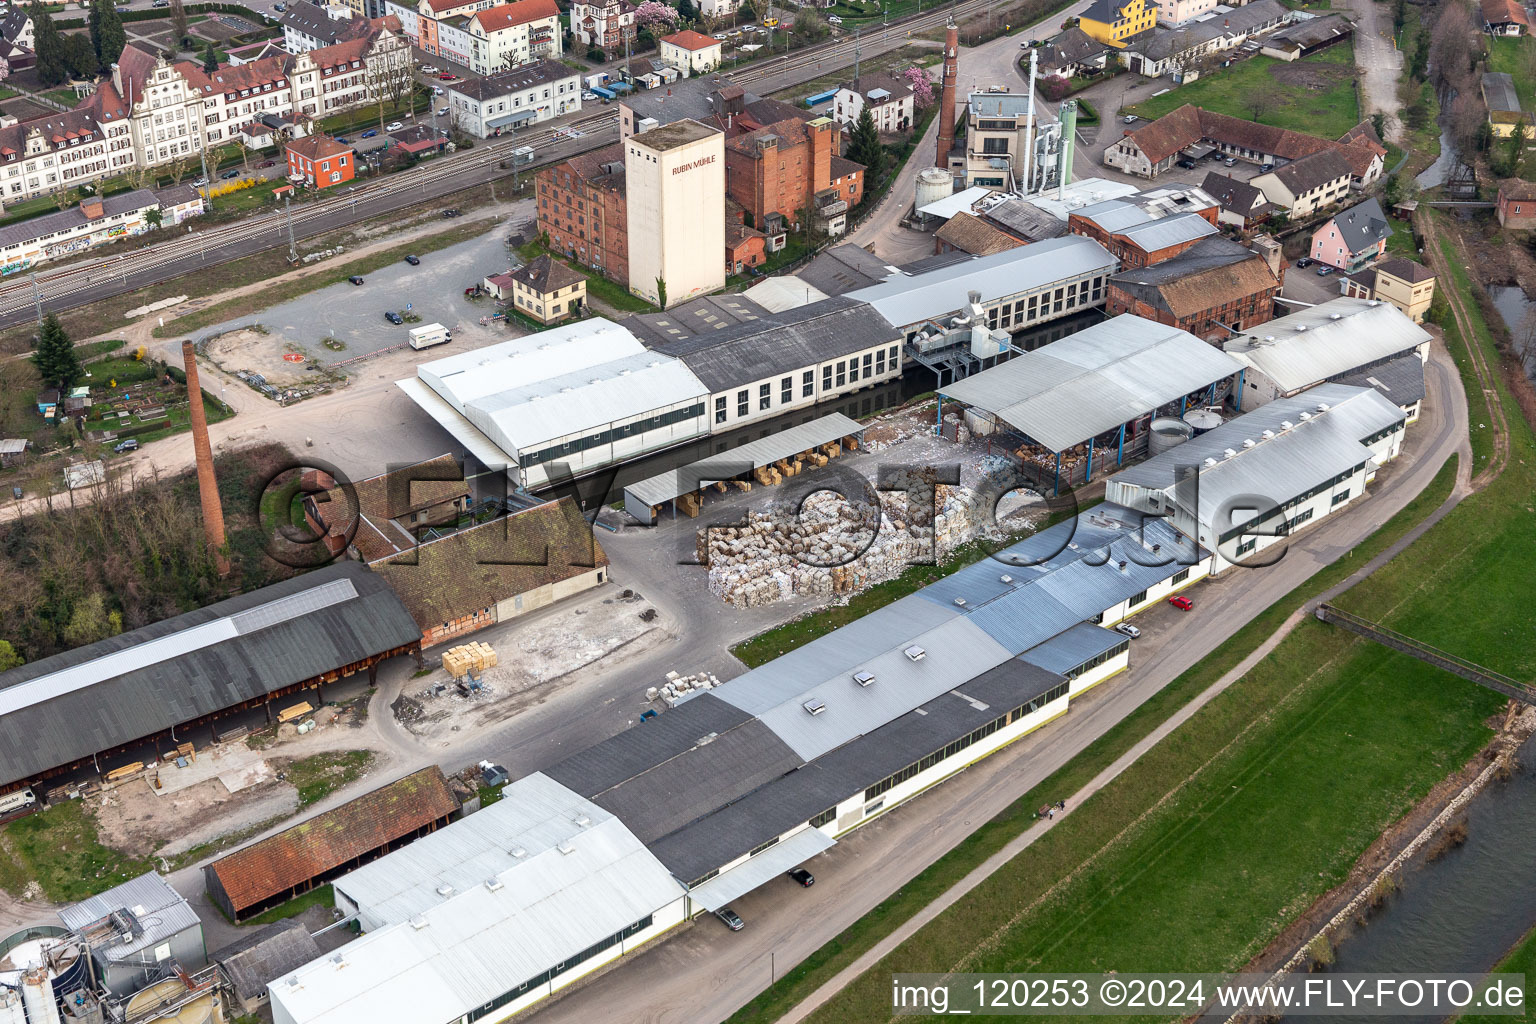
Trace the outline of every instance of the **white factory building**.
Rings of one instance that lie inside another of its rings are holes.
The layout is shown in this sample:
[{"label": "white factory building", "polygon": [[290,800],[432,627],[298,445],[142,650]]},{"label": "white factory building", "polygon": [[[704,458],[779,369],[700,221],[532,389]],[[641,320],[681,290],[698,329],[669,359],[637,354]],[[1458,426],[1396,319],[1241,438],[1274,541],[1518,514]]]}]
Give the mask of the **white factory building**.
[{"label": "white factory building", "polygon": [[1374,389],[1326,383],[1298,395],[1278,399],[1115,475],[1106,482],[1105,500],[1151,515],[1167,516],[1181,535],[1196,537],[1204,550],[1215,552],[1212,572],[1256,555],[1307,524],[1328,516],[1364,494],[1378,467],[1400,454],[1406,420],[1403,410]]},{"label": "white factory building", "polygon": [[574,477],[708,434],[707,389],[682,361],[653,351],[620,325],[595,318],[419,365],[417,377],[396,382],[407,395],[488,467],[505,466],[514,482],[531,490],[550,484],[553,465],[564,463]]},{"label": "white factory building", "polygon": [[[1293,395],[1318,384],[1361,373],[1411,355],[1419,362],[1418,398],[1422,398],[1422,367],[1428,358],[1430,335],[1389,302],[1343,296],[1267,322],[1225,342],[1223,349],[1246,366],[1236,402],[1239,411],[1248,411],[1278,398]],[[1405,408],[1415,403],[1397,402]]]},{"label": "white factory building", "polygon": [[629,277],[631,292],[663,308],[724,287],[725,269],[720,254],[725,250],[724,217],[699,214],[725,208],[724,134],[692,119],[683,119],[631,136],[624,141]]},{"label": "white factory building", "polygon": [[978,292],[989,330],[1019,331],[1039,323],[1105,304],[1109,277],[1117,271],[1117,261],[1097,241],[1081,236],[1065,236],[951,264],[919,275],[894,274],[880,283],[847,293],[850,298],[867,302],[910,339],[929,325],[948,326],[950,319],[967,308],[971,292]]}]

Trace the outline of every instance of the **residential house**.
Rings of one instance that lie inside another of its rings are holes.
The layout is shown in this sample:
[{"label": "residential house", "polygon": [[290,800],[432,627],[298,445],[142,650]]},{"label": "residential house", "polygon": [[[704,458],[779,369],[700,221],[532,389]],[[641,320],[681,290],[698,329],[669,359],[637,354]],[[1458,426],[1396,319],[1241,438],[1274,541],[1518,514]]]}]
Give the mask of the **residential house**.
[{"label": "residential house", "polygon": [[1368,122],[1363,122],[1335,141],[1258,123],[1187,104],[1142,127],[1128,130],[1104,151],[1104,165],[1128,174],[1152,178],[1174,165],[1184,150],[1205,144],[1224,154],[1253,164],[1281,164],[1327,149],[1338,153],[1349,166],[1351,187],[1362,188],[1381,178],[1386,150]]},{"label": "residential house", "polygon": [[[760,266],[766,261],[768,250],[768,238],[763,232],[747,226],[741,219],[732,219],[727,215],[725,239],[726,257],[726,271],[728,276],[743,273],[747,268]],[[734,205],[728,202],[728,207]]]},{"label": "residential house", "polygon": [[205,212],[205,202],[201,191],[188,182],[155,191],[155,198],[159,205],[162,219],[162,226],[176,226],[191,217],[200,215]]},{"label": "residential house", "polygon": [[[518,0],[477,11],[461,19],[449,19],[439,30],[439,41],[456,49],[467,48],[469,58],[466,63],[476,75],[491,75],[538,61],[558,61],[562,55],[562,33],[558,8],[553,0]],[[463,34],[464,39],[449,38],[450,32]]]},{"label": "residential house", "polygon": [[1124,46],[1129,38],[1152,29],[1157,24],[1158,6],[1145,0],[1093,0],[1092,4],[1080,15],[1078,27],[1092,38],[1113,48],[1118,49]]},{"label": "residential house", "polygon": [[888,134],[905,131],[912,126],[914,115],[914,95],[909,85],[895,76],[881,73],[863,75],[849,83],[841,85],[834,96],[832,116],[839,123],[850,126],[856,123],[865,109],[869,110],[877,131]]},{"label": "residential house", "polygon": [[1531,28],[1529,18],[1520,0],[1480,0],[1480,10],[1484,31],[1496,36],[1518,36],[1530,34]]},{"label": "residential house", "polygon": [[1389,302],[1417,323],[1421,323],[1433,301],[1436,283],[1436,275],[1423,265],[1403,257],[1394,257],[1345,276],[1341,281],[1342,295]]},{"label": "residential house", "polygon": [[635,18],[637,7],[626,0],[574,0],[570,8],[570,27],[576,41],[585,47],[601,49],[609,59],[625,54],[626,40],[632,47],[636,34]]},{"label": "residential house", "polygon": [[1269,218],[1274,209],[1261,190],[1247,183],[1214,171],[1208,173],[1200,189],[1213,196],[1219,203],[1218,223],[1232,225],[1246,232]]},{"label": "residential house", "polygon": [[470,61],[470,38],[463,30],[468,18],[475,13],[498,6],[501,0],[416,0],[415,4],[406,0],[385,0],[385,11],[399,21],[401,31],[413,45],[434,56],[444,56],[466,66]]},{"label": "residential house", "polygon": [[1158,14],[1158,24],[1170,27],[1178,27],[1196,18],[1214,11],[1218,5],[1216,0],[1157,0]]},{"label": "residential house", "polygon": [[1349,209],[1336,214],[1313,232],[1309,252],[1313,259],[1351,273],[1376,260],[1385,252],[1386,242],[1393,232],[1377,200],[1372,198]]},{"label": "residential house", "polygon": [[469,78],[449,84],[446,89],[447,107],[454,124],[461,130],[477,138],[488,138],[579,110],[581,105],[580,72],[554,60],[539,61],[480,78]]},{"label": "residential house", "polygon": [[663,63],[678,69],[685,79],[695,74],[706,74],[720,66],[722,59],[722,43],[707,35],[691,30],[684,30],[660,38],[658,42],[660,58]]},{"label": "residential house", "polygon": [[569,267],[563,262],[545,253],[508,275],[511,280],[511,299],[513,307],[519,312],[546,325],[558,322],[581,312],[586,303],[587,287],[585,276]]},{"label": "residential house", "polygon": [[13,5],[0,22],[0,38],[18,48],[29,51],[35,51],[35,36],[33,23],[26,8],[19,3]]},{"label": "residential house", "polygon": [[286,147],[288,177],[293,180],[320,189],[336,186],[354,180],[355,159],[350,146],[338,142],[330,136],[315,134],[301,139],[291,140]]},{"label": "residential house", "polygon": [[1262,256],[1225,237],[1215,236],[1203,239],[1180,256],[1151,266],[1124,270],[1111,277],[1105,310],[1111,315],[1128,313],[1181,329],[1209,341],[1219,342],[1237,331],[1252,328],[1274,317],[1274,300],[1282,286]]},{"label": "residential house", "polygon": [[371,27],[369,19],[357,15],[352,8],[338,4],[323,5],[306,0],[297,0],[290,4],[279,20],[284,33],[283,46],[289,53],[296,54],[326,47],[366,35]]},{"label": "residential house", "polygon": [[1037,64],[1041,73],[1048,76],[1058,76],[1070,79],[1079,76],[1090,76],[1104,71],[1107,65],[1108,45],[1090,36],[1080,28],[1073,27],[1052,38],[1046,45],[1037,50]]},{"label": "residential house", "polygon": [[719,20],[728,19],[742,7],[742,0],[701,0],[698,9],[704,17]]},{"label": "residential house", "polygon": [[1305,217],[1318,210],[1342,201],[1349,192],[1351,179],[1350,167],[1340,154],[1332,150],[1321,150],[1253,178],[1250,183],[1264,192],[1266,199],[1289,214],[1293,219]]},{"label": "residential house", "polygon": [[1528,230],[1536,228],[1536,184],[1517,179],[1509,179],[1500,183],[1496,203],[1496,214],[1501,226],[1515,230]]}]

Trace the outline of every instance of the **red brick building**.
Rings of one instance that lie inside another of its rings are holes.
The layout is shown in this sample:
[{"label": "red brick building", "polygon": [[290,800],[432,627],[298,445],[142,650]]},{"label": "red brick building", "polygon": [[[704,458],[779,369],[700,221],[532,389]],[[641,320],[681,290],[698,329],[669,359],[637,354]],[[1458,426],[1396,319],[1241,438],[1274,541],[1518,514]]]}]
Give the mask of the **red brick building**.
[{"label": "red brick building", "polygon": [[1497,196],[1497,218],[1502,227],[1518,230],[1536,229],[1536,184],[1516,179],[1509,179],[1500,184]]},{"label": "red brick building", "polygon": [[1263,257],[1226,238],[1218,236],[1204,240],[1179,257],[1148,267],[1129,268],[1111,277],[1105,310],[1110,316],[1128,313],[1181,329],[1208,341],[1217,342],[1231,336],[1231,330],[1247,330],[1274,318],[1274,299],[1282,287]]},{"label": "red brick building", "polygon": [[288,176],[292,179],[300,179],[318,189],[330,187],[354,180],[355,159],[349,146],[337,142],[331,137],[321,134],[315,134],[288,142],[286,148],[288,167]]},{"label": "red brick building", "polygon": [[1070,213],[1068,220],[1068,233],[1094,238],[1126,267],[1150,267],[1184,253],[1202,240],[1218,233],[1217,223],[1220,207],[1213,205],[1197,210],[1154,217],[1131,199],[1101,202]]},{"label": "red brick building", "polygon": [[807,122],[792,117],[726,140],[726,195],[744,209],[749,226],[765,231],[776,217],[793,230],[799,228],[803,210],[812,210],[816,228],[832,235],[843,233],[847,211],[862,199],[863,167],[840,156],[841,126],[827,117]]},{"label": "red brick building", "polygon": [[540,170],[536,175],[537,229],[548,236],[551,246],[627,288],[629,279],[627,217],[623,144],[619,142]]}]

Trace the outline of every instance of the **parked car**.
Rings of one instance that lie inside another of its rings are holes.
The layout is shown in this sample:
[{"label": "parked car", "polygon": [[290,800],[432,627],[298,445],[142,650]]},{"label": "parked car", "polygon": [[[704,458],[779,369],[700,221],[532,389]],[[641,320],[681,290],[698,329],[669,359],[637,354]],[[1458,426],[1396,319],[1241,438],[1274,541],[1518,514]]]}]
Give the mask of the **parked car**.
[{"label": "parked car", "polygon": [[137,450],[140,446],[139,440],[133,438],[129,438],[114,446],[114,452],[119,453],[131,452]]},{"label": "parked car", "polygon": [[1223,164],[1227,167],[1235,167],[1237,161],[1235,157],[1228,156],[1223,160]]},{"label": "parked car", "polygon": [[1259,169],[1260,173],[1267,173],[1274,170],[1275,164],[1267,162],[1262,164],[1261,164]]},{"label": "parked car", "polygon": [[743,920],[730,907],[723,907],[714,912],[717,917],[733,932],[742,930],[744,926]]},{"label": "parked car", "polygon": [[456,76],[447,72],[440,72],[437,77],[440,81],[452,81],[456,79]]},{"label": "parked car", "polygon": [[1182,158],[1177,163],[1178,166],[1185,169],[1196,169],[1196,163],[1193,159],[1187,158]]},{"label": "parked car", "polygon": [[374,129],[369,129],[361,134],[360,138],[366,139],[375,137],[378,135],[378,131]]},{"label": "parked car", "polygon": [[1302,257],[1297,260],[1295,264],[1296,268],[1304,269],[1312,265],[1313,259],[1309,257]]},{"label": "parked car", "polygon": [[205,177],[200,177],[192,183],[194,188],[204,188],[209,184],[209,180]]},{"label": "parked car", "polygon": [[1183,611],[1187,611],[1192,610],[1193,604],[1191,600],[1181,595],[1176,595],[1168,598],[1168,603],[1173,606]]},{"label": "parked car", "polygon": [[1318,277],[1325,277],[1330,275],[1334,272],[1335,268],[1332,266],[1324,264],[1319,266],[1316,272]]},{"label": "parked car", "polygon": [[355,286],[360,286],[365,283],[365,279],[359,275],[353,275],[348,278],[349,282]]},{"label": "parked car", "polygon": [[221,180],[231,180],[240,177],[241,173],[240,169],[235,169],[228,171],[221,175]]},{"label": "parked car", "polygon": [[589,91],[583,91],[581,94],[581,99],[586,102],[596,101],[598,97],[596,93]]},{"label": "parked car", "polygon": [[337,143],[345,145],[349,145],[351,144],[350,140],[344,137],[339,136],[334,139]]},{"label": "parked car", "polygon": [[1114,630],[1132,639],[1140,638],[1140,630],[1136,627],[1126,622],[1122,622],[1115,625]]},{"label": "parked car", "polygon": [[839,16],[831,15],[826,18],[829,25],[842,25],[842,20]]},{"label": "parked car", "polygon": [[404,257],[404,259],[409,265],[416,266],[420,265],[421,261],[419,257],[413,254],[409,254]]},{"label": "parked car", "polygon": [[1123,123],[1128,124],[1134,123],[1139,119],[1137,115],[1130,114],[1123,117]]},{"label": "parked car", "polygon": [[267,160],[259,165],[259,169],[267,169],[277,165],[277,160]]},{"label": "parked car", "polygon": [[388,124],[385,130],[391,132],[402,130],[404,127],[403,122],[395,121]]},{"label": "parked car", "polygon": [[461,215],[461,211],[457,208],[450,208],[444,210],[442,213],[443,218],[453,218]]},{"label": "parked car", "polygon": [[398,312],[388,311],[384,315],[385,319],[392,324],[401,326],[404,322],[403,318]]},{"label": "parked car", "polygon": [[280,13],[286,11],[286,3],[278,3],[274,5],[274,10]]},{"label": "parked car", "polygon": [[438,86],[433,86],[432,89],[433,94],[438,96],[445,95],[445,91],[442,87]]},{"label": "parked car", "polygon": [[449,107],[445,106],[437,110],[437,116],[442,117],[446,117],[449,113]]},{"label": "parked car", "polygon": [[813,875],[806,869],[797,867],[787,872],[787,876],[798,884],[803,887],[811,887],[815,881]]}]

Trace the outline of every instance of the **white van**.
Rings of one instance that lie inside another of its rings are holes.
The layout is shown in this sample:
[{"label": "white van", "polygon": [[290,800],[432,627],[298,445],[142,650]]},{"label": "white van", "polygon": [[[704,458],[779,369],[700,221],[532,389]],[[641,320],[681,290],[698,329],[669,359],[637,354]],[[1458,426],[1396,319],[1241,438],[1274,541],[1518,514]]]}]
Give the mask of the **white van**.
[{"label": "white van", "polygon": [[29,787],[0,796],[0,821],[7,820],[30,812],[36,809],[37,803],[34,793]]},{"label": "white van", "polygon": [[452,338],[451,330],[438,323],[433,323],[412,329],[409,333],[409,342],[412,348],[418,350],[423,349],[439,344],[450,342]]}]

